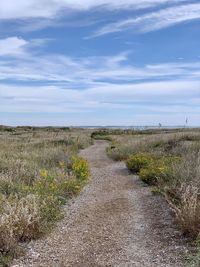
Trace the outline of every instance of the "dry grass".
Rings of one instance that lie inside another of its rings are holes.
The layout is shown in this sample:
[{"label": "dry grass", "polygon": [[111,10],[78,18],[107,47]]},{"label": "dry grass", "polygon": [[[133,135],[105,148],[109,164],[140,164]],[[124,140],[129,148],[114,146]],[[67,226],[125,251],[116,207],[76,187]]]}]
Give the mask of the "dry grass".
[{"label": "dry grass", "polygon": [[200,209],[199,192],[199,188],[193,185],[181,184],[181,187],[176,189],[176,198],[178,197],[177,201],[173,199],[169,199],[168,195],[166,193],[166,197],[171,208],[173,210],[176,217],[177,222],[180,226],[184,234],[188,234],[196,237],[199,233],[200,227]]},{"label": "dry grass", "polygon": [[15,251],[18,242],[25,241],[39,236],[50,228],[55,221],[61,217],[61,205],[65,203],[68,198],[75,196],[79,192],[86,182],[89,175],[88,163],[76,156],[79,150],[91,144],[90,131],[78,129],[57,129],[51,128],[47,129],[17,128],[13,128],[5,129],[0,127],[0,205],[0,266],[1,264],[1,256]]},{"label": "dry grass", "polygon": [[156,182],[157,191],[164,193],[175,215],[177,222],[184,233],[194,237],[198,236],[200,232],[200,199],[199,195],[200,191],[200,132],[197,128],[192,130],[183,130],[172,133],[159,131],[155,132],[150,135],[143,134],[137,135],[127,135],[127,134],[115,136],[114,140],[108,151],[108,155],[115,160],[126,160],[132,155],[137,155],[137,153],[148,153],[160,163],[160,164],[169,171],[159,176],[157,171],[153,170],[153,165],[150,165],[141,170],[141,176],[144,172],[149,182],[153,181]]},{"label": "dry grass", "polygon": [[24,241],[32,238],[36,238],[40,232],[42,221],[39,198],[35,195],[28,195],[25,197],[20,199],[18,196],[11,196],[8,198],[4,197],[1,201],[1,206],[0,229],[0,240],[1,250],[5,252],[9,252],[15,249],[16,245],[18,241]]}]

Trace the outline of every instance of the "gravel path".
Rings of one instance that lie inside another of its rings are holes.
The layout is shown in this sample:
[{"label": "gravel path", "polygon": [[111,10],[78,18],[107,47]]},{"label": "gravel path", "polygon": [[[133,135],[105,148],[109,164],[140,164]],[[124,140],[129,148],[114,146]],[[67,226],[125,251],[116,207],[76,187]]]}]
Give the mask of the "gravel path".
[{"label": "gravel path", "polygon": [[152,196],[148,187],[146,187],[139,181],[137,177],[129,174],[125,167],[124,163],[114,162],[107,158],[105,150],[108,143],[102,141],[97,141],[94,145],[82,151],[80,154],[90,162],[92,177],[90,184],[83,190],[79,197],[69,203],[64,209],[65,217],[47,237],[36,241],[31,241],[26,247],[26,252],[24,257],[14,261],[13,267],[79,267],[127,267],[131,266],[140,267],[178,267],[185,266],[182,259],[187,250],[183,244],[178,232],[173,225],[171,217],[164,201],[157,196]]}]

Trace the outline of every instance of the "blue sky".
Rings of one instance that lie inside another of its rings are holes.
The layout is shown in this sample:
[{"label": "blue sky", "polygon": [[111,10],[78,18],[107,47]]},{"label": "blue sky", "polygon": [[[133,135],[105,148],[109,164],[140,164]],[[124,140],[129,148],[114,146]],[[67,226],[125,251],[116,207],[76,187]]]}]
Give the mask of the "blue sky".
[{"label": "blue sky", "polygon": [[164,125],[183,125],[187,117],[191,126],[200,126],[200,0],[174,0],[58,0],[1,0],[0,5],[0,124],[15,125],[156,125],[160,122]]}]

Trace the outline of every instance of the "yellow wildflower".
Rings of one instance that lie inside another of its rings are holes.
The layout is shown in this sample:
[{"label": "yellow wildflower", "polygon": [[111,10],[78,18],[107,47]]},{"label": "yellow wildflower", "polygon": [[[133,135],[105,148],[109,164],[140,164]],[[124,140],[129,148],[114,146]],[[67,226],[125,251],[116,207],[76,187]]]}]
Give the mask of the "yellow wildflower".
[{"label": "yellow wildflower", "polygon": [[40,176],[44,178],[47,178],[48,176],[48,171],[46,169],[42,169],[41,171],[40,169]]}]

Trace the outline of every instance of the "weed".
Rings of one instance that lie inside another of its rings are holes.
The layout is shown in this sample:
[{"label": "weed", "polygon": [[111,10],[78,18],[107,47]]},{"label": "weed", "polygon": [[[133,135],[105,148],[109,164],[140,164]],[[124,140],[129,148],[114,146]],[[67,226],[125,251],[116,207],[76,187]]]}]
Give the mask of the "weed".
[{"label": "weed", "polygon": [[148,166],[153,160],[151,156],[147,154],[139,153],[138,154],[132,155],[127,159],[126,164],[128,169],[133,172],[136,173],[140,172],[141,169]]},{"label": "weed", "polygon": [[139,173],[139,176],[142,181],[150,185],[157,185],[158,183],[162,183],[164,178],[166,178],[168,173],[169,173],[169,169],[168,166],[164,165],[165,164],[158,163],[154,161],[155,162],[152,162],[147,166],[146,167],[141,169]]},{"label": "weed", "polygon": [[70,198],[78,194],[85,184],[89,176],[89,167],[87,161],[83,160],[76,156],[79,149],[83,148],[91,144],[90,132],[84,130],[63,128],[42,128],[22,127],[14,128],[0,127],[1,134],[0,137],[0,220],[0,265],[5,266],[9,260],[9,255],[13,255],[17,247],[18,242],[24,241],[36,238],[51,228],[56,221],[62,217],[61,207]]},{"label": "weed", "polygon": [[90,173],[89,168],[88,162],[84,159],[79,157],[72,157],[72,171],[77,178],[78,179],[82,180],[83,181],[88,179]]}]

